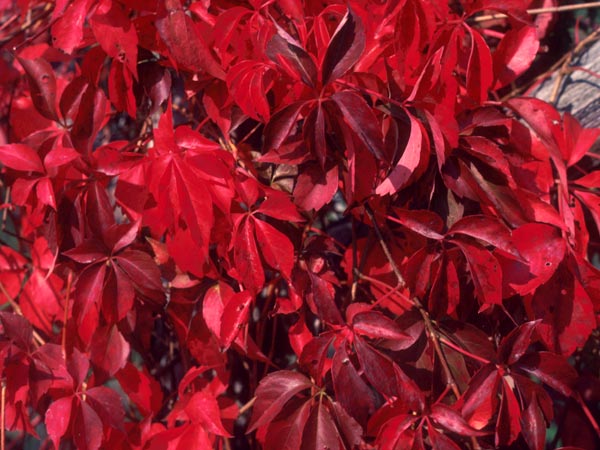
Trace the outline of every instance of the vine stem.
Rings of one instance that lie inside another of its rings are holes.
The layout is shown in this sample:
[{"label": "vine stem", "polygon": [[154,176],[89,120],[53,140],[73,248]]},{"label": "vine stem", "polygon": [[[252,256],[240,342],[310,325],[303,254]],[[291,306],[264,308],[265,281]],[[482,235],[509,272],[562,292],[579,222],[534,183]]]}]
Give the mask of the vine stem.
[{"label": "vine stem", "polygon": [[244,413],[250,409],[252,407],[256,400],[256,396],[253,397],[253,398],[249,400],[246,404],[241,407],[239,411],[239,415],[243,414]]},{"label": "vine stem", "polygon": [[[432,344],[445,376],[447,384],[450,388],[457,399],[460,398],[461,394],[450,368],[440,344],[440,337],[432,320],[420,301],[417,297],[413,297],[410,301],[422,316],[429,339]],[[365,204],[365,211],[372,223],[380,245],[398,281],[398,287],[406,287],[406,282],[393,258],[389,248],[376,221],[375,215],[370,205]],[[474,450],[480,450],[481,448],[475,437],[471,436],[471,444]]]},{"label": "vine stem", "polygon": [[573,395],[576,401],[582,409],[589,422],[594,429],[598,437],[600,437],[600,427],[596,421],[596,420],[583,399],[579,393],[575,392]]},{"label": "vine stem", "polygon": [[484,364],[490,364],[490,362],[486,359],[471,353],[466,350],[461,348],[444,337],[440,335],[439,339],[441,343],[466,356],[471,358]]},{"label": "vine stem", "polygon": [[63,323],[63,327],[61,341],[61,347],[63,355],[66,361],[66,347],[67,329],[67,325],[69,305],[70,294],[72,281],[72,271],[68,271],[64,310]]},{"label": "vine stem", "polygon": [[[537,8],[527,10],[527,13],[531,15],[537,15],[547,13],[557,13],[583,9],[600,8],[600,2],[590,2],[579,4],[565,5],[553,7]],[[481,22],[493,20],[498,19],[502,19],[507,17],[507,15],[502,13],[496,13],[494,14],[484,15],[476,17],[473,20],[476,22]]]}]

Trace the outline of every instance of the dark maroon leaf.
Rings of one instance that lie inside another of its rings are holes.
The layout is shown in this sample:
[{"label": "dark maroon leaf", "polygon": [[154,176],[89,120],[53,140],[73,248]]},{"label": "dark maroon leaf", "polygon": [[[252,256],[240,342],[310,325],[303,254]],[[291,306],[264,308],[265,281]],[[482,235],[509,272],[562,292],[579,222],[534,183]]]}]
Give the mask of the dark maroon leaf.
[{"label": "dark maroon leaf", "polygon": [[521,416],[521,422],[522,434],[530,449],[531,450],[542,450],[545,448],[546,428],[546,423],[541,409],[538,403],[536,394],[534,393],[531,400]]},{"label": "dark maroon leaf", "polygon": [[276,33],[271,39],[267,45],[266,49],[266,53],[269,58],[275,62],[279,62],[279,58],[284,58],[293,67],[295,71],[307,86],[314,87],[317,81],[317,69],[311,57],[294,38],[291,37],[284,29],[274,22],[276,29]]},{"label": "dark maroon leaf", "polygon": [[334,421],[329,411],[323,402],[320,401],[312,410],[305,427],[301,450],[325,449],[332,450],[343,450],[343,444],[341,443],[339,434]]},{"label": "dark maroon leaf", "polygon": [[283,408],[288,401],[301,392],[312,387],[310,380],[303,375],[296,372],[285,370],[280,370],[267,376],[262,379],[256,391],[256,395],[257,399],[254,405],[252,417],[249,424],[248,433],[271,422]]},{"label": "dark maroon leaf", "polygon": [[361,335],[376,339],[409,340],[409,338],[396,323],[382,314],[376,311],[366,311],[355,314],[352,321],[352,327],[355,332]]},{"label": "dark maroon leaf", "polygon": [[576,371],[567,361],[564,357],[550,352],[540,352],[526,355],[521,358],[518,363],[519,368],[538,378],[544,383],[566,396],[571,395],[574,384],[578,377]]},{"label": "dark maroon leaf", "polygon": [[384,160],[383,147],[383,138],[379,122],[373,111],[362,97],[355,93],[350,91],[341,91],[336,93],[331,97],[341,112],[341,116],[345,122],[356,135],[366,148],[379,160]]},{"label": "dark maroon leaf", "polygon": [[27,73],[30,87],[32,101],[38,112],[43,116],[54,121],[58,121],[56,89],[56,79],[51,66],[47,61],[41,58],[37,58],[32,60],[18,57],[17,58]]},{"label": "dark maroon leaf", "polygon": [[335,31],[329,43],[322,65],[322,81],[324,85],[336,80],[342,76],[358,61],[364,50],[366,45],[366,38],[364,28],[361,19],[348,6],[348,10]]},{"label": "dark maroon leaf", "polygon": [[534,321],[530,322],[527,322],[510,332],[502,341],[498,351],[498,357],[499,361],[509,364],[513,364],[519,360],[525,353],[531,344],[532,342],[532,335],[539,323],[539,321]]},{"label": "dark maroon leaf", "polygon": [[521,430],[520,420],[521,416],[521,408],[509,382],[504,377],[502,380],[502,390],[503,394],[501,400],[500,409],[497,421],[495,442],[496,446],[512,444],[517,438]]},{"label": "dark maroon leaf", "polygon": [[438,403],[432,406],[430,415],[429,416],[439,424],[448,430],[452,432],[466,436],[484,436],[486,433],[473,429],[457,411],[443,404]]},{"label": "dark maroon leaf", "polygon": [[336,396],[341,406],[353,417],[360,423],[365,425],[369,417],[373,414],[376,409],[375,397],[367,385],[358,374],[346,350],[342,344],[336,352],[332,362],[332,378]]}]

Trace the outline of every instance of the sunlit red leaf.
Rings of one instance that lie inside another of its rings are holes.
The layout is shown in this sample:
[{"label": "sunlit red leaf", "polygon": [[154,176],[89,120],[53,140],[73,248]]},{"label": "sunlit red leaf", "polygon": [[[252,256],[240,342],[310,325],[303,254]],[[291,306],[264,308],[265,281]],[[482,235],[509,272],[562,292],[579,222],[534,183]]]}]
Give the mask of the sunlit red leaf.
[{"label": "sunlit red leaf", "polygon": [[219,79],[225,79],[225,73],[219,64],[211,53],[209,48],[204,39],[197,31],[193,21],[184,11],[179,0],[168,0],[165,5],[167,9],[165,17],[161,17],[156,20],[156,27],[161,37],[165,43],[174,61],[182,68],[194,71],[204,71],[213,76]]}]

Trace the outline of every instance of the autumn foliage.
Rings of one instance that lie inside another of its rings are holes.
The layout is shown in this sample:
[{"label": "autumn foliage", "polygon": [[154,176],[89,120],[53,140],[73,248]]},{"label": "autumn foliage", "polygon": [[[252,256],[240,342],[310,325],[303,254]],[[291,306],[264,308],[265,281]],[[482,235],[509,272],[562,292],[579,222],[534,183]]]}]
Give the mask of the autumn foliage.
[{"label": "autumn foliage", "polygon": [[[533,17],[525,11],[536,3],[526,0],[488,0],[210,1],[72,0],[52,1],[0,1],[0,179],[0,351],[2,448],[96,449],[329,449],[489,449],[597,448],[600,392],[597,327],[600,320],[600,271],[592,264],[600,246],[600,173],[593,147],[600,130],[582,128],[572,116],[532,97],[507,95],[537,58],[541,42],[553,26],[552,15]],[[492,20],[477,20],[491,13],[503,14]]]}]

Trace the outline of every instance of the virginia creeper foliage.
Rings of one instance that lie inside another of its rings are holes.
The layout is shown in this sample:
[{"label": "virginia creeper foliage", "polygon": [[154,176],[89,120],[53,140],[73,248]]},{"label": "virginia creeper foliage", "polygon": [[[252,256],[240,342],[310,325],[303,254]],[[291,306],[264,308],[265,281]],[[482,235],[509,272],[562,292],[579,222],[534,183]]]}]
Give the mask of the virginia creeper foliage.
[{"label": "virginia creeper foliage", "polygon": [[[502,97],[533,63],[553,22],[532,17],[525,10],[540,3],[527,0],[347,0],[204,1],[64,0],[54,2],[0,1],[0,165],[1,169],[0,296],[0,365],[4,443],[18,447],[39,440],[43,449],[354,449],[543,449],[547,446],[598,449],[599,366],[593,356],[600,316],[600,271],[592,265],[600,243],[600,173],[593,147],[600,130],[582,128],[570,114],[560,115],[551,105],[530,97]],[[501,18],[481,22],[477,16],[502,12]]]}]

